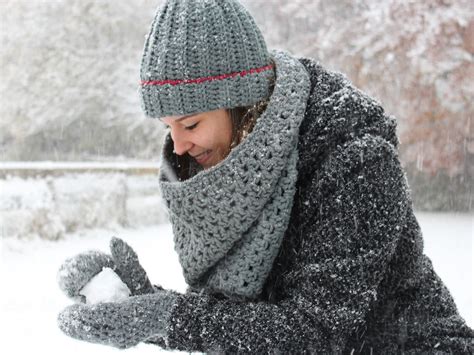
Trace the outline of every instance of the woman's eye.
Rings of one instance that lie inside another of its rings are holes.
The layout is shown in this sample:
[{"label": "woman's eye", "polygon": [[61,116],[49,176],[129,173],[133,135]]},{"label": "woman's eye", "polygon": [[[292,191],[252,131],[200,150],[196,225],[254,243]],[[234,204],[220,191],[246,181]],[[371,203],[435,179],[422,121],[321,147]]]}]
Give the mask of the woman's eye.
[{"label": "woman's eye", "polygon": [[186,127],[187,130],[191,130],[195,128],[196,126],[197,128],[198,123],[196,123],[190,126]]}]

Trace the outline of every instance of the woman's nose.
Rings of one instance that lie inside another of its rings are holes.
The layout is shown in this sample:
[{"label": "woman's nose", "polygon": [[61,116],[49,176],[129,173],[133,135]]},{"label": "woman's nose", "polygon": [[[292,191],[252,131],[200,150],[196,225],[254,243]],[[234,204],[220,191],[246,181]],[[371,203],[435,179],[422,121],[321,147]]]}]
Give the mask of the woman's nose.
[{"label": "woman's nose", "polygon": [[179,130],[172,130],[171,133],[171,137],[173,141],[174,145],[174,150],[175,154],[179,155],[183,155],[184,154],[191,149],[192,145],[190,141],[186,139],[185,134],[184,132],[179,132]]}]

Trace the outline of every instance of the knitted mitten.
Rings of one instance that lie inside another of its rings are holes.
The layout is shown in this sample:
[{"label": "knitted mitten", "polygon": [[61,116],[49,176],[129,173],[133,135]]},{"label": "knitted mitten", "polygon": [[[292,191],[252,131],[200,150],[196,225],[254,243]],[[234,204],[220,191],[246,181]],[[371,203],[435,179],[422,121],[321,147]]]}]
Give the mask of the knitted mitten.
[{"label": "knitted mitten", "polygon": [[172,307],[176,301],[177,295],[170,291],[162,291],[157,293],[130,297],[121,302],[101,303],[93,305],[75,304],[68,307],[61,312],[58,317],[59,328],[67,335],[76,339],[96,343],[113,346],[119,348],[128,348],[142,342],[160,337],[166,337],[166,330]]},{"label": "knitted mitten", "polygon": [[[145,270],[141,265],[135,252],[130,246],[121,239],[113,237],[110,243],[110,248],[112,257],[117,267],[116,271],[120,278],[127,286],[130,290],[132,295],[141,295],[155,292],[156,290],[150,281]],[[156,288],[161,289],[158,285]]]},{"label": "knitted mitten", "polygon": [[120,239],[113,237],[110,243],[111,255],[95,250],[84,252],[65,260],[59,269],[57,276],[59,287],[67,296],[77,301],[85,303],[85,297],[80,294],[81,289],[96,275],[106,267],[110,268],[115,271],[130,290],[132,295],[136,295],[152,293],[161,288],[152,286],[145,271],[139,262],[136,254],[130,246]]},{"label": "knitted mitten", "polygon": [[69,297],[77,301],[85,303],[86,300],[84,296],[80,294],[81,289],[96,275],[101,272],[103,268],[108,267],[115,271],[116,269],[116,265],[111,256],[96,250],[91,250],[79,254],[73,257],[66,259],[60,267],[57,276],[58,283],[61,290]]}]

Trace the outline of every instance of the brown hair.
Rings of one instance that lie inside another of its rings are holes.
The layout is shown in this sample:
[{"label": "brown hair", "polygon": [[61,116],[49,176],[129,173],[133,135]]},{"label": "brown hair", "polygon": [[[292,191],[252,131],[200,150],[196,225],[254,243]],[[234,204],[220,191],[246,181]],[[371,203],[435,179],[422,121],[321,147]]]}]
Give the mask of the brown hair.
[{"label": "brown hair", "polygon": [[269,95],[266,99],[262,100],[251,106],[243,107],[239,107],[228,109],[232,123],[232,128],[233,128],[231,145],[229,151],[231,150],[243,141],[248,134],[251,133],[257,121],[260,116],[266,109],[269,102],[269,99],[273,91],[275,83],[275,79],[271,78],[269,85]]},{"label": "brown hair", "polygon": [[238,107],[228,110],[232,123],[232,138],[231,142],[230,149],[231,150],[241,143],[246,137],[250,133],[251,133],[257,121],[260,116],[265,110],[268,103],[267,99],[259,102],[252,106],[246,107]]}]

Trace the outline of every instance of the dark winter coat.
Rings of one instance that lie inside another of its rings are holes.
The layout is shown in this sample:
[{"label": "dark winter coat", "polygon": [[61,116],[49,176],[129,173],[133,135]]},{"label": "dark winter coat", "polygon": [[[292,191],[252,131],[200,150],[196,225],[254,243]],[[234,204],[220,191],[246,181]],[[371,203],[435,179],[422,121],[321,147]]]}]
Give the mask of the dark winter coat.
[{"label": "dark winter coat", "polygon": [[179,296],[179,302],[172,312],[167,348],[187,351],[241,353],[400,354],[443,353],[472,354],[474,333],[460,316],[448,290],[433,270],[430,259],[424,255],[421,231],[413,212],[406,180],[398,158],[395,119],[386,114],[377,102],[352,86],[342,75],[328,71],[313,60],[301,59],[311,77],[312,88],[304,120],[300,128],[298,179],[291,219],[278,256],[266,283],[262,298],[255,302],[239,302],[216,296],[191,293]]}]

